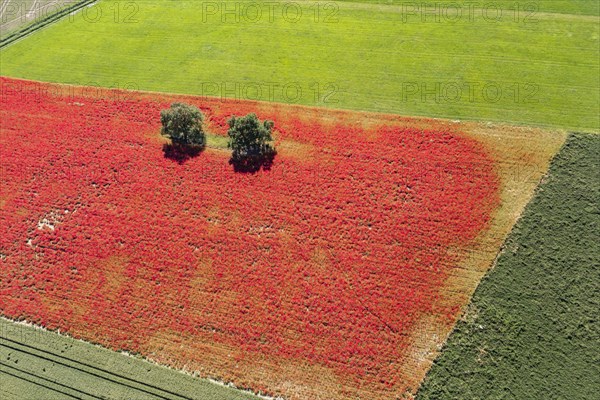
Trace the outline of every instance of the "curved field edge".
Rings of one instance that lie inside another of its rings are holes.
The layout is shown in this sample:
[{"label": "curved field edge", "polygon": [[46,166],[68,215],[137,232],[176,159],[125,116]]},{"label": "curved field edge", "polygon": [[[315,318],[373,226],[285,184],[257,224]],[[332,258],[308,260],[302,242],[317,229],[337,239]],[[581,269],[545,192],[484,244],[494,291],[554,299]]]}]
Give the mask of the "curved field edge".
[{"label": "curved field edge", "polygon": [[4,399],[20,399],[25,392],[28,398],[44,399],[69,398],[73,397],[83,399],[106,398],[123,400],[137,398],[181,400],[190,399],[235,400],[259,400],[257,396],[173,370],[131,355],[123,354],[22,322],[16,322],[0,317],[0,396]]},{"label": "curved field edge", "polygon": [[[353,121],[365,125],[397,125],[419,127],[424,130],[429,126],[444,127],[463,134],[481,143],[496,162],[497,173],[501,180],[501,206],[495,214],[491,225],[477,240],[476,245],[469,249],[456,249],[456,257],[463,257],[462,268],[455,269],[446,285],[445,295],[449,304],[466,304],[481,275],[491,264],[500,245],[532,193],[535,186],[547,167],[548,161],[560,146],[564,138],[564,133],[486,124],[464,124],[440,120],[426,120],[370,113],[325,110],[307,107],[276,105],[280,113],[293,109],[302,111],[306,118],[325,118],[329,115],[332,121]],[[265,358],[244,360],[249,381],[262,381],[270,392],[287,394],[292,398],[345,398],[353,395],[368,398],[389,398],[390,391],[376,392],[358,388],[344,388],[327,369],[308,364],[301,368],[297,365],[271,364]],[[446,321],[425,319],[413,333],[413,352],[404,360],[406,374],[402,377],[409,393],[414,391],[431,362],[436,350],[444,340],[452,325]],[[159,342],[154,343],[151,347],[172,350],[153,356],[158,361],[181,368],[185,368],[185,361],[171,358],[169,354],[186,345],[188,349],[198,348],[193,338],[185,338],[180,335],[162,334]],[[225,359],[235,348],[223,345],[217,351]],[[273,108],[273,103],[251,103],[257,110]],[[138,93],[130,95],[150,98],[163,95],[147,93]],[[171,99],[199,100],[191,96],[170,96]],[[460,306],[451,313],[456,319],[460,313]],[[277,377],[270,375],[266,372],[277,370]],[[60,91],[67,86],[52,85]],[[221,371],[226,377],[229,371]],[[197,350],[205,350],[202,345]],[[88,94],[92,100],[95,96]],[[124,92],[119,95],[129,95]],[[229,368],[235,367],[232,363]]]},{"label": "curved field edge", "polygon": [[[458,297],[464,308],[457,310],[455,322],[464,311],[481,279],[493,264],[503,243],[533,195],[536,187],[548,169],[550,161],[564,143],[567,135],[562,131],[552,131],[503,125],[464,123],[461,127],[464,132],[484,144],[496,162],[498,176],[501,178],[501,206],[496,210],[490,227],[477,238],[475,244],[470,249],[455,249],[462,259],[457,268],[453,269],[444,287],[448,302],[454,303]],[[434,318],[425,317],[413,335],[415,353],[407,364],[411,366],[409,370],[413,378],[413,388],[410,394],[414,394],[432,363],[438,356],[454,325],[442,324]]]},{"label": "curved field edge", "polygon": [[418,15],[402,24],[402,7],[340,2],[337,23],[313,22],[315,2],[302,3],[304,17],[294,24],[279,17],[270,22],[264,12],[262,20],[250,23],[244,21],[223,23],[219,12],[206,20],[201,7],[194,1],[140,1],[135,23],[115,23],[113,10],[124,3],[102,0],[95,7],[104,10],[102,19],[92,22],[78,15],[73,21],[63,20],[1,51],[0,73],[20,78],[67,83],[228,97],[402,114],[501,122],[517,125],[551,126],[569,129],[598,130],[600,74],[597,18],[556,14],[540,15],[534,23],[515,22],[509,15],[497,23],[478,18],[472,21],[422,23]]},{"label": "curved field edge", "polygon": [[600,384],[600,372],[597,353],[600,331],[597,311],[600,307],[600,252],[598,246],[600,180],[599,169],[600,137],[594,134],[571,134],[561,151],[554,159],[548,173],[504,246],[495,266],[482,281],[470,304],[418,392],[418,400],[479,398],[492,399],[507,398],[539,400],[551,398],[565,398],[580,400],[595,398]]}]

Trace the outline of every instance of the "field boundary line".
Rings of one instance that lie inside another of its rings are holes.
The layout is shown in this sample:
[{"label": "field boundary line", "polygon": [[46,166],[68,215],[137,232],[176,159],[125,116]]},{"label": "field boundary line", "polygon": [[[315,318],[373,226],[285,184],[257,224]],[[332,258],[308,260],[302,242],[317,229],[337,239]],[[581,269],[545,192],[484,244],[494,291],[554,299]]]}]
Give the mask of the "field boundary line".
[{"label": "field boundary line", "polygon": [[[544,11],[538,11],[533,15],[536,17],[547,20],[554,20],[558,19],[562,20],[571,21],[575,20],[593,22],[597,22],[600,17],[595,15],[583,14],[577,14],[556,12]],[[349,2],[341,0],[341,3],[348,9],[355,9],[364,10],[377,8],[382,11],[388,11],[401,14],[403,13],[403,6],[399,4],[375,3],[360,1],[362,2]],[[471,11],[480,13],[486,10],[482,8],[477,8],[474,7]],[[417,2],[415,3],[419,4],[422,2]]]},{"label": "field boundary line", "polygon": [[[349,113],[356,112],[360,112],[364,114],[366,118],[376,118],[380,117],[389,118],[397,118],[405,120],[418,120],[423,122],[432,121],[439,121],[451,123],[475,123],[485,125],[498,127],[521,128],[529,128],[551,130],[557,130],[563,132],[569,132],[574,131],[591,134],[600,134],[600,129],[589,127],[570,127],[548,124],[542,124],[510,120],[486,119],[474,119],[473,117],[467,118],[457,115],[441,115],[433,116],[422,114],[406,114],[401,111],[395,112],[376,111],[372,109],[359,109],[347,108],[327,107],[312,105],[286,103],[262,100],[241,100],[231,97],[227,97],[208,95],[139,89],[134,90],[124,89],[117,89],[104,86],[93,86],[70,83],[58,82],[51,82],[17,77],[13,77],[6,75],[0,75],[0,78],[5,78],[14,81],[31,82],[41,84],[49,84],[57,86],[76,89],[92,87],[96,89],[116,90],[121,93],[134,93],[146,95],[162,95],[183,100],[197,98],[220,101],[244,101],[256,104],[280,104],[300,109],[311,111],[328,110],[334,112]],[[0,90],[4,84],[0,82]],[[87,95],[83,97],[93,97],[93,95]]]}]

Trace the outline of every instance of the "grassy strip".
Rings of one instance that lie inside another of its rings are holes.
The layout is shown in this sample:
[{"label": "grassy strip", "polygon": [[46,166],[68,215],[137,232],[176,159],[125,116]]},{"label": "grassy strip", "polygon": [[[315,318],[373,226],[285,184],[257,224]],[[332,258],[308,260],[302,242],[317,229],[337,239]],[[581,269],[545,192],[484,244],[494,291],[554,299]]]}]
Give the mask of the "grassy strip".
[{"label": "grassy strip", "polygon": [[538,189],[537,195],[530,204],[508,240],[496,266],[481,283],[465,316],[459,323],[420,389],[417,399],[544,399],[552,398],[587,399],[595,398],[600,382],[600,365],[596,348],[600,338],[600,328],[597,311],[600,307],[600,254],[598,245],[600,178],[598,174],[598,155],[600,151],[600,137],[593,135],[573,134],[551,166],[548,178]]},{"label": "grassy strip", "polygon": [[[430,20],[423,22],[417,14],[404,23],[402,6],[339,2],[315,15],[316,7],[326,7],[320,2],[300,2],[301,17],[293,19],[283,14],[283,2],[269,15],[269,2],[241,1],[206,10],[206,4],[193,0],[136,2],[137,8],[127,8],[117,0],[101,0],[87,13],[79,13],[71,20],[64,20],[0,51],[2,75],[55,82],[279,102],[338,108],[446,118],[505,122],[514,125],[550,126],[582,130],[599,130],[600,78],[599,26],[595,17],[554,14],[536,15],[535,22],[516,20],[506,12],[500,21],[493,22],[478,13],[472,21],[466,16],[456,22]],[[258,21],[249,21],[245,13],[249,6],[263,10]]]},{"label": "grassy strip", "polygon": [[67,15],[80,9],[85,6],[95,2],[98,0],[82,0],[79,2],[69,6],[32,23],[21,28],[5,37],[0,40],[0,49],[1,49],[22,38],[62,18]]},{"label": "grassy strip", "polygon": [[222,149],[226,149],[228,148],[228,144],[229,138],[225,136],[220,135],[208,134],[207,132],[206,137],[206,146],[210,148]]},{"label": "grassy strip", "polygon": [[131,399],[136,398],[181,400],[185,399],[244,400],[257,399],[253,395],[197,378],[153,364],[141,359],[120,354],[74,339],[0,318],[0,398],[23,398],[24,394],[28,398]]},{"label": "grassy strip", "polygon": [[[539,13],[545,12],[565,14],[582,15],[591,15],[596,16],[600,15],[600,3],[595,1],[585,0],[541,0],[529,2],[516,2],[513,0],[495,0],[492,2],[483,1],[455,0],[440,0],[433,2],[410,1],[400,0],[342,0],[348,2],[390,5],[399,5],[404,7],[407,13],[415,12],[421,17],[421,11],[429,12],[428,18],[432,18],[433,13],[437,8],[442,14],[447,8],[449,15],[460,10],[464,13],[468,12],[469,6],[474,8],[487,7],[492,12],[497,8],[502,10],[503,14],[513,14],[517,12],[534,16]],[[514,10],[517,5],[518,9]]]}]

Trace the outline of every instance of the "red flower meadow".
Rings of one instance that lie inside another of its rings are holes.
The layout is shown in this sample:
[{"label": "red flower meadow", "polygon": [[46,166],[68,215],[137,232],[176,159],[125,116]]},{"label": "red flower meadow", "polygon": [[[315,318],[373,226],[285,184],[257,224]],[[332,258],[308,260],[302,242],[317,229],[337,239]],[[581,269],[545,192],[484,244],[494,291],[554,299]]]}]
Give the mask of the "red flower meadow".
[{"label": "red flower meadow", "polygon": [[199,107],[208,116],[213,133],[224,134],[228,117],[255,111],[260,118],[274,120],[280,152],[270,171],[242,174],[233,172],[227,151],[208,149],[182,165],[164,157],[159,134],[159,112],[175,100],[174,96],[109,92],[102,96],[65,94],[68,88],[2,78],[0,149],[2,168],[0,221],[4,228],[0,240],[0,313],[12,318],[22,318],[115,348],[142,350],[157,331],[190,335],[202,342],[240,347],[240,357],[257,353],[269,359],[320,365],[357,384],[395,387],[415,322],[425,314],[455,317],[458,305],[440,301],[440,292],[449,273],[460,262],[450,249],[467,248],[486,226],[499,202],[499,184],[492,162],[479,143],[440,124],[429,128],[407,127],[400,118],[383,118],[377,123],[361,124],[361,114],[271,104],[178,97]]}]

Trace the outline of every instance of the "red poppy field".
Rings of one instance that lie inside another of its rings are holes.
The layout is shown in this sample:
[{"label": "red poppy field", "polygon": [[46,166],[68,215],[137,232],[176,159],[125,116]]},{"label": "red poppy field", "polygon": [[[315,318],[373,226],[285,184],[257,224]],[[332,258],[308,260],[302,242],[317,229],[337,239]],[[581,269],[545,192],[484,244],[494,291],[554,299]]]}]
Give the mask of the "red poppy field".
[{"label": "red poppy field", "polygon": [[[503,209],[511,218],[498,217],[511,178],[505,172],[515,165],[528,165],[541,174],[553,151],[507,155],[470,132],[474,127],[438,120],[415,120],[401,117],[263,103],[105,90],[101,93],[78,88],[2,78],[0,137],[2,165],[0,221],[5,228],[0,241],[0,311],[9,318],[27,320],[112,348],[137,352],[159,362],[262,392],[296,399],[395,398],[415,390],[432,357],[414,355],[442,343],[468,300],[468,295],[490,262],[535,185],[526,185],[524,198]],[[227,118],[252,112],[275,122],[277,155],[271,168],[253,174],[234,172],[226,150],[209,147],[195,157],[183,160],[165,156],[158,114],[173,101],[182,99],[199,107],[207,115],[210,133],[225,136]],[[478,250],[478,272],[464,284],[465,291],[449,290],[451,279],[461,274],[468,253]],[[434,323],[441,334],[425,344],[414,339],[424,320]]]}]

